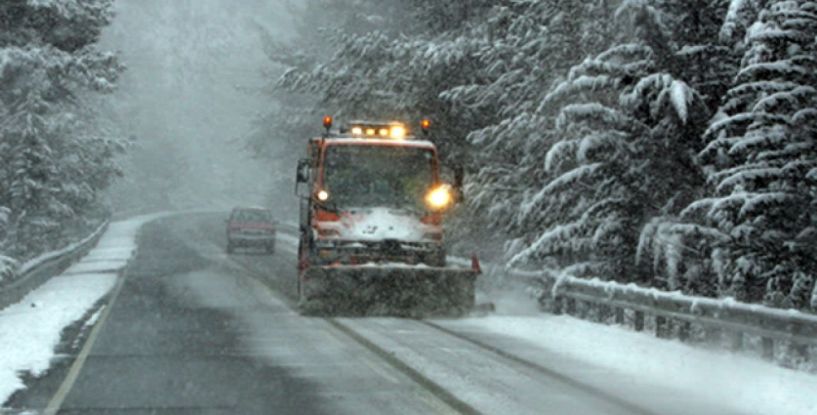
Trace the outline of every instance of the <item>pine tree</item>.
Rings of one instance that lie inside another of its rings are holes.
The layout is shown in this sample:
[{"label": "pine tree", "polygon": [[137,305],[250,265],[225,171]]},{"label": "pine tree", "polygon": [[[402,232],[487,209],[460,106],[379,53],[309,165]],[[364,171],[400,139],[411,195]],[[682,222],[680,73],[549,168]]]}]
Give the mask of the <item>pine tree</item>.
[{"label": "pine tree", "polygon": [[[553,88],[540,106],[545,116],[556,115],[552,136],[556,139],[546,151],[544,184],[536,190],[527,192],[517,219],[517,227],[529,230],[528,242],[514,257],[515,263],[538,262],[564,269],[569,273],[651,283],[650,274],[640,272],[636,265],[636,248],[641,228],[651,217],[669,214],[679,209],[679,204],[694,190],[698,175],[690,161],[696,128],[694,122],[705,110],[701,96],[684,82],[673,77],[667,70],[673,66],[673,50],[659,12],[650,6],[625,3],[617,12],[620,23],[637,28],[634,38],[622,38],[606,51],[572,68],[567,79]],[[664,285],[673,287],[677,282],[668,280]]]},{"label": "pine tree", "polygon": [[469,186],[469,206],[473,213],[471,217],[485,218],[484,228],[503,230],[509,235],[527,238],[529,228],[516,226],[517,211],[524,198],[524,189],[539,186],[547,179],[540,158],[553,142],[552,121],[539,112],[540,104],[558,77],[587,56],[601,51],[607,44],[611,26],[602,22],[613,12],[610,2],[547,1],[522,1],[492,9],[481,30],[479,51],[480,83],[455,87],[442,94],[456,108],[465,108],[487,123],[485,127],[472,129],[467,139],[475,148],[475,171]]},{"label": "pine tree", "polygon": [[24,258],[64,243],[65,238],[87,230],[83,226],[90,215],[97,214],[98,195],[115,171],[111,166],[115,151],[111,151],[110,140],[89,140],[90,136],[102,134],[87,104],[89,96],[95,92],[111,91],[121,69],[114,55],[96,50],[94,46],[102,29],[112,17],[110,0],[78,1],[32,1],[12,0],[0,5],[0,137],[0,204],[5,210],[4,240],[0,244],[2,251]]},{"label": "pine tree", "polygon": [[[672,45],[663,65],[668,73],[683,81],[701,97],[706,111],[699,111],[697,116],[687,121],[689,125],[702,126],[707,124],[711,115],[716,112],[731,79],[738,71],[733,47],[719,38],[728,6],[727,2],[720,0],[694,0],[687,3],[659,0],[654,2],[656,9],[661,11]],[[678,219],[678,208],[651,219],[643,229],[638,245],[637,260],[645,273],[653,273],[659,281],[672,281],[670,285],[696,295],[716,295],[717,287],[710,271],[713,266],[706,253],[712,244],[719,243],[721,235],[709,229]],[[686,133],[686,144],[676,149],[690,153],[684,170],[699,177],[704,175],[698,157],[691,155],[703,149],[700,127]],[[702,180],[697,180],[698,184],[687,192],[683,200],[678,200],[676,205],[681,206],[703,196]]]},{"label": "pine tree", "polygon": [[[716,111],[721,99],[737,71],[737,57],[731,44],[720,36],[729,5],[727,0],[692,0],[681,2],[670,0],[656,0],[656,6],[666,18],[671,40],[674,45],[675,65],[667,67],[672,75],[683,80],[703,96],[711,113]],[[704,124],[708,120],[695,120]]]},{"label": "pine tree", "polygon": [[685,214],[721,233],[726,242],[716,246],[712,253],[720,280],[721,293],[749,301],[764,300],[775,306],[804,307],[810,302],[817,249],[815,242],[815,180],[817,176],[817,150],[814,139],[817,128],[817,71],[815,36],[817,32],[817,3],[810,1],[771,1],[757,16],[756,21],[747,28],[744,43],[746,50],[733,86],[726,95],[719,113],[706,132],[708,143],[701,156],[708,164],[708,181],[711,186],[710,197],[695,202],[686,209]]}]

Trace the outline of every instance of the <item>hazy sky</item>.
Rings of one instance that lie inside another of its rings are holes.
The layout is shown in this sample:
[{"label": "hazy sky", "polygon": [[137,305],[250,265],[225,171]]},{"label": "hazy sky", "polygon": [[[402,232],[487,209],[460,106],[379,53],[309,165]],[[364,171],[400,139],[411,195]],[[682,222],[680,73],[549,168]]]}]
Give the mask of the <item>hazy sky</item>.
[{"label": "hazy sky", "polygon": [[115,209],[152,209],[207,207],[225,208],[235,204],[268,204],[270,200],[270,166],[252,160],[242,148],[240,138],[250,129],[253,118],[264,111],[269,102],[258,91],[265,83],[262,73],[268,64],[258,34],[258,26],[265,27],[277,36],[288,36],[288,18],[278,0],[117,0],[115,21],[103,36],[102,47],[119,51],[127,70],[113,99],[114,110],[127,135],[135,137],[136,144],[126,162],[126,176],[112,191]]}]

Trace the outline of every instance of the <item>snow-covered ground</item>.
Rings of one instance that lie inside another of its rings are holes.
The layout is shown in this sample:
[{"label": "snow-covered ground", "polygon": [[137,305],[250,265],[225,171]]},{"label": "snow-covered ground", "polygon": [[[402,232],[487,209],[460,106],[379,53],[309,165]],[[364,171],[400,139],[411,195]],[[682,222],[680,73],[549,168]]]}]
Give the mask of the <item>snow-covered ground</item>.
[{"label": "snow-covered ground", "polygon": [[53,258],[59,257],[75,250],[82,245],[99,234],[103,228],[102,224],[97,230],[87,237],[81,240],[64,247],[58,250],[44,253],[21,264],[19,271],[20,274],[26,273],[33,268],[40,266],[43,263]]},{"label": "snow-covered ground", "polygon": [[536,360],[537,350],[562,356],[566,362],[581,362],[597,368],[604,373],[611,374],[623,384],[637,382],[674,390],[685,399],[698,398],[702,401],[719,402],[737,413],[787,415],[817,414],[817,376],[783,368],[761,360],[724,351],[709,350],[684,344],[678,341],[658,339],[621,328],[592,323],[565,316],[540,315],[536,316],[494,316],[449,322],[444,325],[455,329],[478,333],[488,333],[515,338],[532,346],[522,351],[527,359]]},{"label": "snow-covered ground", "polygon": [[136,248],[136,234],[143,224],[158,217],[158,214],[112,223],[97,245],[90,253],[59,276],[53,278],[26,296],[23,300],[0,311],[0,381],[0,405],[16,391],[24,387],[20,375],[27,372],[37,376],[46,371],[49,367],[63,329],[81,319],[102,298],[114,287],[118,273],[128,262]]},{"label": "snow-covered ground", "polygon": [[[606,390],[615,381],[621,382],[612,393],[638,392],[648,387],[671,394],[676,393],[680,403],[687,400],[680,412],[693,411],[690,399],[697,399],[697,406],[705,412],[713,407],[731,408],[729,413],[786,415],[817,414],[817,375],[783,368],[757,358],[722,350],[713,350],[672,340],[658,339],[647,334],[634,332],[620,327],[597,324],[566,316],[555,316],[541,313],[534,300],[524,293],[527,282],[520,276],[493,284],[506,285],[503,290],[492,286],[489,292],[478,292],[478,303],[489,302],[496,304],[496,313],[491,316],[438,322],[448,328],[480,337],[511,338],[529,346],[507,352],[532,361],[542,360],[541,364],[568,376],[584,370],[596,371],[598,376],[580,380]],[[449,256],[448,263],[469,268],[470,259]],[[493,274],[490,269],[496,264],[482,263],[490,278],[500,279],[503,273]],[[680,294],[646,290],[657,296],[676,296]],[[755,305],[745,305],[757,311],[766,309]],[[745,307],[728,301],[723,306]],[[548,359],[555,355],[565,359]],[[298,242],[291,236],[292,245]]]}]

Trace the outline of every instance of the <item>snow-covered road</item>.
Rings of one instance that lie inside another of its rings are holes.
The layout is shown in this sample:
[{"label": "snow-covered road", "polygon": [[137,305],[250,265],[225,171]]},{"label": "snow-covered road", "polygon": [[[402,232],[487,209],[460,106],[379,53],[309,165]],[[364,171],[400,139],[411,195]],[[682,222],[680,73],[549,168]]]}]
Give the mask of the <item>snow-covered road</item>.
[{"label": "snow-covered road", "polygon": [[24,387],[21,375],[41,376],[50,366],[63,330],[84,317],[115,285],[118,271],[126,266],[136,248],[136,235],[141,226],[158,216],[144,216],[128,220],[111,223],[95,248],[79,261],[64,271],[62,275],[53,278],[27,295],[22,301],[0,311],[0,399],[3,403],[17,390]]},{"label": "snow-covered road", "polygon": [[[62,413],[385,413],[634,414],[817,414],[817,377],[724,352],[703,350],[637,333],[563,317],[517,312],[534,309],[518,303],[491,316],[451,320],[420,321],[389,318],[343,319],[303,318],[292,307],[295,288],[295,237],[282,231],[274,257],[247,253],[229,256],[224,253],[223,222],[219,216],[198,214],[173,217],[145,226],[138,254],[128,268],[121,292],[113,301],[107,321],[101,321],[99,335],[61,405]],[[42,288],[43,293],[82,291],[81,303],[58,324],[78,319],[115,284],[110,270],[129,255],[128,237],[111,236],[83,262]],[[32,355],[0,358],[1,368],[14,375],[14,389],[22,385],[14,372],[21,369],[44,374],[6,405],[17,410],[40,409],[56,394],[56,385],[64,385],[65,371],[44,372],[59,334],[31,341]],[[13,318],[0,313],[0,327]],[[499,306],[513,303],[506,292]],[[32,316],[23,303],[16,312]],[[44,325],[30,316],[25,324]],[[23,324],[8,328],[24,333]],[[520,295],[516,302],[531,301]]]}]

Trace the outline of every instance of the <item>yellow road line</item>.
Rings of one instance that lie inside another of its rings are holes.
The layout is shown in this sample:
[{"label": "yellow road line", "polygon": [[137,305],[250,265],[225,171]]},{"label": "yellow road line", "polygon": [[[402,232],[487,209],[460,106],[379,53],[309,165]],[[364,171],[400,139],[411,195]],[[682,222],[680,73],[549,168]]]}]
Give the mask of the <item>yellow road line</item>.
[{"label": "yellow road line", "polygon": [[121,291],[124,284],[125,274],[123,273],[118,279],[110,300],[108,304],[106,305],[84,344],[79,354],[71,366],[66,377],[55,394],[51,399],[42,414],[45,415],[56,415],[59,411],[65,399],[69,394],[81,371],[99,334],[107,319],[113,306]]}]

